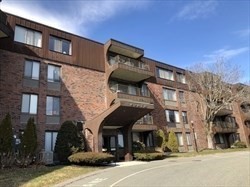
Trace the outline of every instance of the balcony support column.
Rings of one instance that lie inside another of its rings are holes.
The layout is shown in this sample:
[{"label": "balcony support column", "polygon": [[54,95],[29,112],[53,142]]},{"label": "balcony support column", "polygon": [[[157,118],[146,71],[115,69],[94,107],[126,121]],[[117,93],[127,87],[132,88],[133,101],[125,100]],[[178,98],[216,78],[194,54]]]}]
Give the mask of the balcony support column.
[{"label": "balcony support column", "polygon": [[122,131],[124,139],[124,149],[125,157],[125,161],[131,161],[133,160],[132,151],[132,130],[133,124],[129,124],[131,125],[126,125],[126,126],[122,128]]}]

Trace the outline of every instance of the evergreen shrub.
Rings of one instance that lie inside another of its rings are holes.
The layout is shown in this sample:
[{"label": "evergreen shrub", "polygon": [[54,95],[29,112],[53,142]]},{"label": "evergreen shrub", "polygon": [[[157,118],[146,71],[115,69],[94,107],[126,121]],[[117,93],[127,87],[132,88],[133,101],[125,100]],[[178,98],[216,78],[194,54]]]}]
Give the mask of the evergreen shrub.
[{"label": "evergreen shrub", "polygon": [[82,143],[81,138],[78,132],[78,130],[75,124],[71,121],[65,121],[61,126],[61,127],[58,133],[56,142],[55,147],[55,153],[56,153],[59,160],[59,161],[63,163],[68,162],[68,157],[72,154],[77,152],[82,151]]},{"label": "evergreen shrub", "polygon": [[147,151],[149,152],[145,151],[144,152],[140,152],[134,153],[134,157],[136,160],[145,161],[160,160],[164,159],[165,157],[164,153],[159,152]]},{"label": "evergreen shrub", "polygon": [[112,162],[113,160],[114,162],[114,156],[110,154],[106,153],[87,152],[77,152],[79,153],[72,154],[72,155],[68,157],[69,162],[74,164],[83,165],[99,165]]},{"label": "evergreen shrub", "polygon": [[172,131],[170,131],[168,136],[168,140],[167,145],[168,149],[172,150],[170,151],[173,152],[179,152],[178,148],[178,144],[176,136],[174,132]]}]

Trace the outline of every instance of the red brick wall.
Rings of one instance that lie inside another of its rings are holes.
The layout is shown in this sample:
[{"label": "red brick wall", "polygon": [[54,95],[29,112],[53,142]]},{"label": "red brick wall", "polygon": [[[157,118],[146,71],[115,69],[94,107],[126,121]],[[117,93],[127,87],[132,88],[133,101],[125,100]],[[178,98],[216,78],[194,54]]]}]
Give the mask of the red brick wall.
[{"label": "red brick wall", "polygon": [[[13,128],[17,132],[25,126],[20,124],[22,93],[31,93],[38,94],[37,131],[41,149],[44,149],[44,134],[45,130],[58,130],[61,126],[58,124],[50,125],[46,123],[46,96],[59,96],[61,104],[60,115],[60,124],[66,120],[89,120],[96,116],[105,110],[106,105],[105,102],[105,77],[103,73],[69,65],[61,64],[36,58],[5,51],[4,50],[0,50],[0,106],[0,121],[4,117],[7,112],[11,113]],[[40,79],[38,88],[23,87],[24,64],[25,59],[37,60],[40,61]],[[47,90],[47,63],[53,64],[61,66],[61,91],[57,91]]]}]

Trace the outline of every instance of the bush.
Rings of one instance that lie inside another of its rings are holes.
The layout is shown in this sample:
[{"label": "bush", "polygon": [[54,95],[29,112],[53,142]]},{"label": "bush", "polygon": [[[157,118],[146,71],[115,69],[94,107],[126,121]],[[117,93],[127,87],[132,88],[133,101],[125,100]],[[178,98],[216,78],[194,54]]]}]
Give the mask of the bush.
[{"label": "bush", "polygon": [[140,152],[134,153],[134,156],[136,160],[146,161],[159,160],[164,159],[165,157],[164,153],[150,151],[146,152],[148,151],[142,152],[144,151]]},{"label": "bush", "polygon": [[99,165],[112,162],[113,160],[114,162],[114,156],[110,154],[106,153],[87,152],[78,152],[68,157],[68,159],[70,162],[71,163],[81,165]]},{"label": "bush", "polygon": [[232,148],[246,148],[247,147],[245,143],[240,141],[236,141],[232,146]]},{"label": "bush", "polygon": [[29,118],[25,129],[23,134],[20,139],[21,139],[21,142],[19,150],[15,156],[15,164],[19,167],[26,167],[33,163],[34,163],[36,156],[37,143],[37,139],[36,126],[34,122],[34,118]]},{"label": "bush", "polygon": [[169,134],[167,145],[167,146],[171,151],[172,152],[179,152],[178,148],[178,144],[176,136],[174,132],[172,131],[170,131]]},{"label": "bush", "polygon": [[56,142],[55,147],[55,153],[57,153],[58,158],[60,162],[68,162],[68,157],[72,154],[77,152],[82,151],[82,143],[81,138],[78,132],[78,130],[76,126],[72,121],[65,121],[62,125],[58,133]]},{"label": "bush", "polygon": [[36,127],[34,122],[34,118],[29,118],[28,122],[27,123],[26,127],[24,131],[24,133],[21,139],[21,143],[20,150],[22,156],[27,157],[33,157],[35,154],[37,146],[37,138]]},{"label": "bush", "polygon": [[13,152],[13,143],[14,139],[13,138],[13,133],[12,129],[11,118],[10,114],[7,114],[3,120],[2,121],[0,125],[0,153],[3,153],[8,154],[12,152]]},{"label": "bush", "polygon": [[145,146],[146,147],[144,143],[139,141],[134,141],[132,145],[133,152],[137,152],[140,151],[145,150]]},{"label": "bush", "polygon": [[15,160],[15,156],[13,146],[14,143],[13,134],[10,114],[7,114],[0,124],[0,168],[8,168],[13,166]]},{"label": "bush", "polygon": [[163,130],[159,129],[156,133],[157,147],[160,147],[162,151],[164,151],[167,145],[167,138]]}]

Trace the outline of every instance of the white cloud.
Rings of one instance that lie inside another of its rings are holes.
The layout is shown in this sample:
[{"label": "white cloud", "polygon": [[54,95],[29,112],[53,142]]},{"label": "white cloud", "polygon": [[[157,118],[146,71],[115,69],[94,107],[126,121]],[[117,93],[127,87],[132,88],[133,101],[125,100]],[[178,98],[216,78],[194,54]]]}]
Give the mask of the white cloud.
[{"label": "white cloud", "polygon": [[[125,1],[119,0],[87,1],[51,1],[51,6],[57,7],[52,10],[48,10],[41,1],[13,1],[9,0],[7,1],[3,1],[1,6],[3,11],[29,19],[46,25],[70,32],[76,34],[78,34],[86,36],[94,25],[107,20],[114,16],[123,12],[127,12],[139,9],[144,7],[148,5],[148,1]],[[65,4],[63,8],[61,8],[61,4]]]},{"label": "white cloud", "polygon": [[248,29],[244,29],[236,31],[235,34],[236,34],[243,38],[248,37],[250,36],[250,28],[246,28]]},{"label": "white cloud", "polygon": [[212,52],[212,53],[205,55],[204,56],[204,57],[209,59],[214,62],[215,60],[219,58],[223,58],[227,60],[231,59],[232,58],[248,51],[249,51],[249,47],[243,47],[241,48],[231,49],[223,48]]},{"label": "white cloud", "polygon": [[192,20],[200,18],[205,18],[209,16],[214,13],[218,4],[218,2],[216,1],[211,0],[207,1],[193,1],[190,3],[189,3],[183,7],[182,8],[174,17],[174,19]]}]

